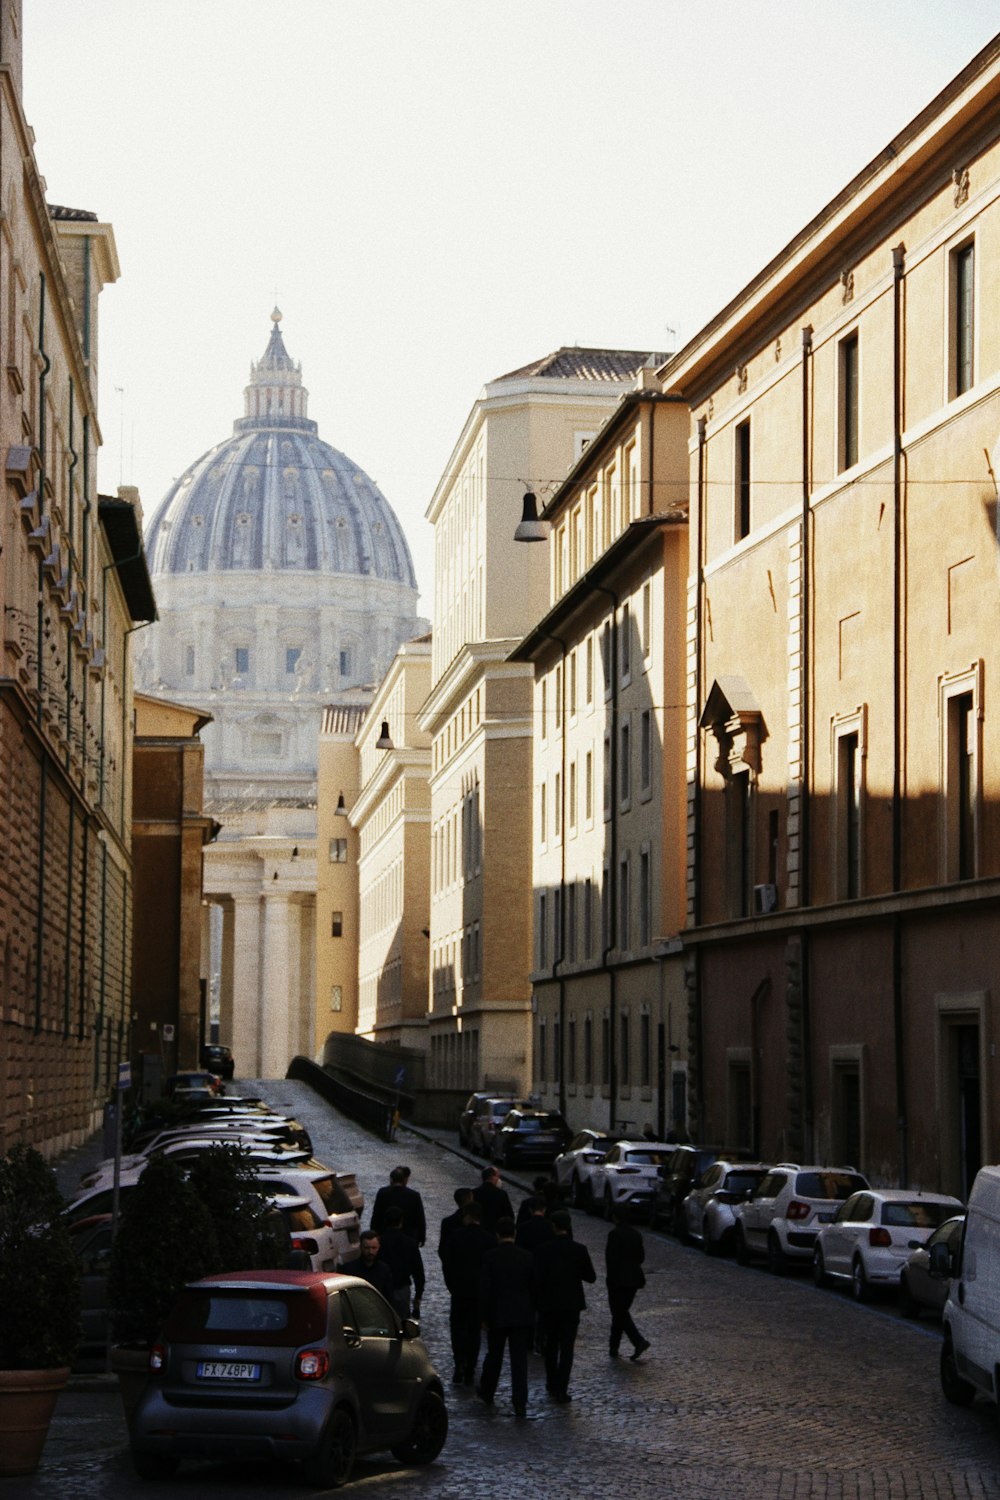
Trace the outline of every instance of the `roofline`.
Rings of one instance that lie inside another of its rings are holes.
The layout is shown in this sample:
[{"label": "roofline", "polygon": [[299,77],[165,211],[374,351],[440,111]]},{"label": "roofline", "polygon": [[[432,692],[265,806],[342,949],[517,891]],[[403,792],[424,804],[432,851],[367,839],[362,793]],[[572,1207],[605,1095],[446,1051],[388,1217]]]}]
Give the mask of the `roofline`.
[{"label": "roofline", "polygon": [[652,534],[672,526],[687,525],[687,517],[660,513],[635,519],[598,560],[549,611],[509,655],[509,661],[534,662],[546,646],[559,645],[554,631],[576,614],[582,604],[589,601],[593,589],[639,552]]},{"label": "roofline", "polygon": [[970,124],[1000,93],[1000,37],[999,33],[810,221],[688,343],[659,369],[659,377],[680,391],[705,372],[724,347],[738,340],[745,327],[808,275],[822,257],[849,234],[870,221],[881,200],[908,184],[958,130]]},{"label": "roofline", "polygon": [[[137,690],[133,695],[135,700],[141,700],[151,703],[177,709],[191,714],[197,719],[193,731],[193,736],[199,734],[200,730],[208,724],[215,721],[213,715],[191,705],[172,699],[165,698]],[[162,738],[162,736],[153,736],[153,738]]]},{"label": "roofline", "polygon": [[541,515],[546,518],[555,513],[564,499],[567,491],[573,488],[594,461],[595,455],[603,451],[605,446],[625,423],[630,412],[646,403],[650,405],[666,404],[687,405],[685,398],[678,394],[644,390],[636,390],[626,393],[621,399],[619,405],[606,419],[599,433],[578,458],[544,506]]},{"label": "roofline", "polygon": [[134,505],[123,499],[98,495],[98,513],[112,559],[132,621],[150,623],[159,619],[141,530]]}]

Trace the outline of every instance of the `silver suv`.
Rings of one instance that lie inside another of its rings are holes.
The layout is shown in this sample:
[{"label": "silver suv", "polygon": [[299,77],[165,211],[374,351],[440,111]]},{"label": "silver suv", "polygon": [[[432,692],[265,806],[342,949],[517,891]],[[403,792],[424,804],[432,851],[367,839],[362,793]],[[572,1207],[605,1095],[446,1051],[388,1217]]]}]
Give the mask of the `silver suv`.
[{"label": "silver suv", "polygon": [[780,1273],[790,1261],[811,1263],[820,1225],[832,1222],[839,1204],[844,1202],[854,1193],[869,1187],[866,1179],[851,1167],[803,1166],[791,1163],[781,1163],[769,1171],[745,1202],[735,1208],[736,1232],[736,1257],[740,1264],[747,1265],[754,1256],[766,1257],[770,1271]]}]

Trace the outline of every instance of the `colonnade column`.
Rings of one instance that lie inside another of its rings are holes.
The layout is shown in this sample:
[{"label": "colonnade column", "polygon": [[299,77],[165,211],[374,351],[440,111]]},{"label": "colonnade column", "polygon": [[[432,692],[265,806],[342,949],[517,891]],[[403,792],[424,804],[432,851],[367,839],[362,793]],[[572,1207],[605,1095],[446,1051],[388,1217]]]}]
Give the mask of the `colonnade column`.
[{"label": "colonnade column", "polygon": [[267,893],[264,898],[262,942],[262,959],[260,967],[261,1049],[261,1077],[284,1079],[290,1058],[290,1010],[289,1001],[290,979],[290,924],[289,897],[287,893]]},{"label": "colonnade column", "polygon": [[259,1020],[258,1015],[261,991],[260,953],[261,937],[260,897],[256,894],[234,896],[231,929],[231,966],[225,964],[226,944],[224,939],[224,972],[231,974],[232,1036],[231,1044],[238,1074],[245,1077],[270,1076],[262,1067]]}]

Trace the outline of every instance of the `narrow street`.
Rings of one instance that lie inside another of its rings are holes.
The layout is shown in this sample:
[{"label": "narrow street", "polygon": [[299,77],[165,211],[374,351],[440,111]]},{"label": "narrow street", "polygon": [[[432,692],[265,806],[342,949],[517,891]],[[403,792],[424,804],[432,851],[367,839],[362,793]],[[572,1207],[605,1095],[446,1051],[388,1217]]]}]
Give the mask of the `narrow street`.
[{"label": "narrow street", "polygon": [[[432,1141],[403,1131],[396,1145],[384,1145],[337,1115],[302,1083],[246,1081],[244,1086],[307,1123],[320,1160],[356,1174],[368,1204],[396,1161],[409,1163],[432,1225],[425,1257],[429,1281],[422,1308],[425,1339],[448,1387],[451,1431],[442,1459],[425,1471],[403,1470],[389,1457],[358,1461],[352,1489],[459,1500],[512,1496],[600,1500],[621,1495],[713,1500],[752,1496],[765,1500],[939,1500],[1000,1495],[1000,1447],[993,1408],[978,1403],[966,1412],[947,1406],[938,1387],[939,1332],[933,1324],[903,1322],[891,1304],[857,1307],[843,1294],[816,1291],[806,1276],[775,1277],[705,1257],[660,1235],[647,1234],[647,1286],[636,1301],[636,1320],[653,1347],[642,1363],[609,1360],[603,1274],[604,1224],[574,1214],[574,1234],[589,1247],[599,1274],[582,1320],[569,1407],[554,1408],[546,1397],[541,1360],[532,1357],[529,1422],[515,1427],[504,1373],[494,1410],[485,1409],[469,1390],[451,1388],[446,1297],[435,1252],[437,1223],[451,1208],[454,1187],[479,1180],[477,1163],[464,1164],[447,1132]],[[0,1495],[73,1500],[149,1495],[152,1489],[132,1475],[117,1392],[97,1384],[93,1389],[76,1388],[62,1396],[40,1472],[33,1480],[0,1482]],[[258,1465],[185,1466],[174,1482],[155,1486],[158,1495],[264,1495],[283,1500],[304,1493],[296,1473]]]}]

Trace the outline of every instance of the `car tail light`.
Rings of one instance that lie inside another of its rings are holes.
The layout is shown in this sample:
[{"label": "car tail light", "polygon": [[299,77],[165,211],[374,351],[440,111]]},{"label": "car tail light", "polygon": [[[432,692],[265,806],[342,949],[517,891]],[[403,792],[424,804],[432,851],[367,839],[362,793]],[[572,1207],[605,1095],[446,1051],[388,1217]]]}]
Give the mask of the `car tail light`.
[{"label": "car tail light", "polygon": [[292,1250],[301,1250],[311,1255],[319,1254],[319,1247],[317,1242],[311,1238],[299,1236],[293,1236],[291,1243]]},{"label": "car tail light", "polygon": [[792,1200],[788,1205],[786,1217],[791,1220],[803,1220],[809,1217],[812,1210],[810,1205],[804,1202],[797,1200]]},{"label": "car tail light", "polygon": [[162,1371],[166,1363],[166,1353],[165,1346],[157,1344],[151,1347],[149,1354],[149,1363],[148,1365],[150,1372],[158,1372]]},{"label": "car tail light", "polygon": [[891,1247],[892,1243],[892,1239],[889,1230],[883,1227],[874,1227],[869,1230],[868,1235],[869,1243],[872,1247],[885,1248]]},{"label": "car tail light", "polygon": [[294,1371],[296,1378],[305,1381],[316,1381],[324,1379],[329,1371],[330,1364],[328,1351],[324,1349],[307,1349],[299,1352],[296,1357]]}]

